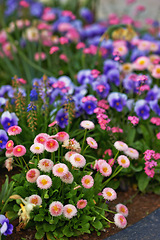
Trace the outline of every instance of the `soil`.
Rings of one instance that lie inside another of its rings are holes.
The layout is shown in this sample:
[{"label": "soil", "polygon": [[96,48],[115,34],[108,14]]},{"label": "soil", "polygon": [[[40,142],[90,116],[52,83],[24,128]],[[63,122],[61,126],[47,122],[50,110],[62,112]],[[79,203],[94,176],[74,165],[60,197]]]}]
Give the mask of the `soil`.
[{"label": "soil", "polygon": [[[143,194],[138,192],[132,188],[129,188],[128,191],[124,192],[121,191],[117,192],[117,199],[112,203],[110,203],[110,209],[114,209],[113,205],[114,203],[114,207],[117,203],[122,203],[126,205],[128,207],[129,211],[129,215],[127,218],[127,223],[128,221],[127,227],[128,227],[142,219],[155,210],[160,207],[160,195],[152,194],[154,193]],[[5,240],[34,240],[35,238],[34,236],[36,231],[33,229],[29,229],[23,230],[22,228],[19,232],[17,228],[18,224],[18,219],[11,223],[14,225],[14,231],[12,235],[8,235]],[[89,239],[96,240],[102,240],[122,230],[120,229],[113,224],[111,224],[110,228],[107,229],[98,237],[96,233],[93,232],[91,235],[87,234],[77,237],[71,237],[70,240],[85,240]],[[5,175],[8,175],[10,180],[12,175],[17,173],[18,171],[16,169],[10,172],[3,168],[1,168],[0,171],[0,189],[5,180]],[[113,215],[111,215],[111,214],[106,217],[112,221],[113,221]]]}]

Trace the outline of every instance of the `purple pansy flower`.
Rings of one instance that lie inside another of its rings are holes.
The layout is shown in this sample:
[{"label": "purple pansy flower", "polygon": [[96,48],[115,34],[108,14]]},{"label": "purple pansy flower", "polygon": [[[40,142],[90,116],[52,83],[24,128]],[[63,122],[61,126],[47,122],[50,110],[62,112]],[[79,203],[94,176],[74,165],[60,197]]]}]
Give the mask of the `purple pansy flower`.
[{"label": "purple pansy flower", "polygon": [[0,121],[4,129],[7,131],[9,127],[16,125],[18,125],[18,120],[19,120],[15,113],[9,113],[9,111],[5,111],[2,115]]},{"label": "purple pansy flower", "polygon": [[8,235],[12,234],[13,230],[13,225],[11,224],[9,224],[9,219],[4,216],[5,215],[0,215],[0,234],[3,235],[7,236]]},{"label": "purple pansy flower", "polygon": [[8,138],[7,133],[3,130],[0,129],[0,149],[4,149],[6,146],[6,142],[7,144]]},{"label": "purple pansy flower", "polygon": [[91,70],[87,69],[83,70],[80,70],[77,75],[77,80],[81,85],[85,84],[92,83],[92,82],[94,79],[91,73]]},{"label": "purple pansy flower", "polygon": [[150,109],[147,103],[148,102],[142,99],[140,100],[138,100],[135,104],[134,110],[136,113],[138,117],[140,117],[145,120],[149,118]]},{"label": "purple pansy flower", "polygon": [[60,109],[57,113],[56,118],[55,120],[59,123],[58,124],[61,128],[65,128],[68,124],[68,114],[64,109]]},{"label": "purple pansy flower", "polygon": [[117,86],[121,85],[120,84],[120,75],[119,70],[114,68],[114,69],[109,70],[107,74],[108,81],[115,84]]},{"label": "purple pansy flower", "polygon": [[90,115],[94,113],[94,109],[97,107],[97,103],[98,102],[89,100],[85,102],[84,103],[82,106],[85,111],[88,115]]},{"label": "purple pansy flower", "polygon": [[120,112],[124,109],[123,108],[126,104],[127,99],[127,95],[125,94],[124,94],[117,92],[113,92],[109,94],[108,97],[108,101],[110,106],[114,108],[119,112]]}]

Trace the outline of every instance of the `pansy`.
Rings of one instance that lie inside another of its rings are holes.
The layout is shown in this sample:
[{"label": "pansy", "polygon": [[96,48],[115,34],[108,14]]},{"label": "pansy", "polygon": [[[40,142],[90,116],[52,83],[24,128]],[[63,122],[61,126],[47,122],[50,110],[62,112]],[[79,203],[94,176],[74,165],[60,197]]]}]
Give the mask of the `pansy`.
[{"label": "pansy", "polygon": [[25,155],[26,151],[26,148],[22,145],[18,145],[14,147],[13,150],[13,155],[17,157],[21,157],[21,156]]},{"label": "pansy", "polygon": [[2,113],[0,120],[3,127],[6,131],[12,126],[17,126],[18,124],[18,120],[19,120],[15,113],[11,113],[8,111],[6,111]]},{"label": "pansy", "polygon": [[77,214],[77,210],[75,206],[71,204],[68,204],[64,206],[63,210],[63,214],[66,218],[70,219],[76,215]]},{"label": "pansy", "polygon": [[11,126],[13,127],[9,127],[8,131],[7,131],[9,136],[20,134],[22,130],[19,126]]},{"label": "pansy", "polygon": [[6,144],[8,140],[8,137],[5,131],[0,129],[0,148],[3,149],[6,147]]},{"label": "pansy", "polygon": [[150,109],[147,103],[148,102],[142,99],[141,99],[139,100],[135,103],[134,111],[136,112],[136,113],[138,117],[140,117],[145,120],[149,118],[150,113]]},{"label": "pansy", "polygon": [[124,94],[117,92],[113,92],[109,94],[108,97],[108,101],[110,106],[114,108],[119,112],[120,112],[124,109],[123,108],[126,104],[127,99],[127,95],[125,94]]},{"label": "pansy", "polygon": [[13,225],[11,224],[9,224],[9,219],[4,216],[5,215],[0,214],[0,234],[6,236],[12,234],[13,230]]}]

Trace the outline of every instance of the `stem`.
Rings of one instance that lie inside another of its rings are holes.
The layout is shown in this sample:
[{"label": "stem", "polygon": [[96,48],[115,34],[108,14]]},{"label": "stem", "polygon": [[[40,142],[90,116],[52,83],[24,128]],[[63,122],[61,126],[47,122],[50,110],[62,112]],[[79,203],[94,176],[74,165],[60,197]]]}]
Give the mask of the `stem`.
[{"label": "stem", "polygon": [[104,210],[108,212],[116,214],[116,212],[110,210],[99,208],[101,207],[95,206],[97,208],[101,210]]},{"label": "stem", "polygon": [[81,153],[83,150],[84,144],[86,136],[87,130],[88,129],[85,129],[83,141],[82,146]]},{"label": "stem", "polygon": [[21,157],[26,166],[26,167],[29,172],[29,168],[26,162],[23,157]]},{"label": "stem", "polygon": [[85,152],[89,146],[90,145],[87,145],[83,152],[83,156]]},{"label": "stem", "polygon": [[98,212],[95,210],[94,209],[95,213],[96,213],[102,217],[103,218],[110,223],[115,223],[111,221]]},{"label": "stem", "polygon": [[[123,168],[123,167],[118,166],[117,168],[110,178],[106,180],[103,184],[103,187],[105,187],[109,181],[119,173]],[[120,167],[120,168],[119,169],[119,167]],[[117,171],[117,169],[118,169],[118,170]]]}]

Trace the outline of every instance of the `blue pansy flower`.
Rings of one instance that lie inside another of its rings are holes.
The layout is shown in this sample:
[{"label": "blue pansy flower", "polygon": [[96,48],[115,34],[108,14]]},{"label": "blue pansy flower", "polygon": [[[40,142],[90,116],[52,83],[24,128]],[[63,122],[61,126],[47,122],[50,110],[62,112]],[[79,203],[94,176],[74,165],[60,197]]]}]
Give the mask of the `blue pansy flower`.
[{"label": "blue pansy flower", "polygon": [[64,109],[60,109],[57,113],[56,118],[55,120],[59,123],[58,124],[61,128],[65,128],[68,124],[68,114]]},{"label": "blue pansy flower", "polygon": [[108,97],[108,101],[110,106],[114,108],[119,112],[120,112],[124,109],[123,108],[126,104],[127,99],[127,95],[125,94],[124,94],[117,92],[113,92],[109,94]]},{"label": "blue pansy flower", "polygon": [[4,216],[5,215],[0,215],[0,234],[3,235],[7,236],[8,235],[12,234],[13,230],[13,225],[11,224],[9,224],[9,219]]},{"label": "blue pansy flower", "polygon": [[18,125],[18,122],[19,120],[15,113],[10,113],[9,111],[5,111],[2,115],[0,121],[5,131],[7,131],[9,127],[16,125]]},{"label": "blue pansy flower", "polygon": [[148,102],[142,99],[140,100],[138,100],[135,104],[134,110],[136,113],[138,117],[140,117],[145,120],[149,118],[150,113],[150,109],[147,103]]},{"label": "blue pansy flower", "polygon": [[0,129],[0,149],[4,149],[6,146],[7,140],[8,142],[8,137],[6,132],[4,130]]}]

